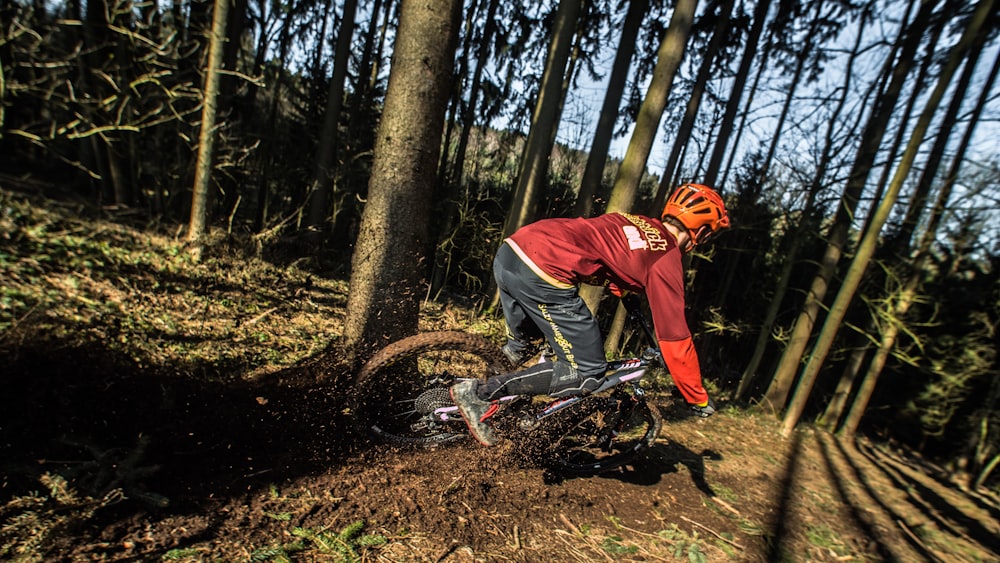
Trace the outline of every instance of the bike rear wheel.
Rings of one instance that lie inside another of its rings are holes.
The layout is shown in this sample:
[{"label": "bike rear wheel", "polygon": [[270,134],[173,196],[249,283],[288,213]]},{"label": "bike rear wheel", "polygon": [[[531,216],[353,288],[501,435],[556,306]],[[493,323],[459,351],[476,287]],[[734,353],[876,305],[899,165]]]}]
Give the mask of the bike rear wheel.
[{"label": "bike rear wheel", "polygon": [[576,415],[569,419],[552,448],[556,469],[562,472],[577,475],[593,475],[616,469],[633,461],[639,453],[651,446],[657,437],[662,425],[662,418],[658,410],[646,403],[644,399],[633,396],[631,391],[619,391],[610,396],[590,397]]},{"label": "bike rear wheel", "polygon": [[509,367],[498,346],[482,336],[458,331],[445,331],[418,334],[393,343],[373,355],[356,376],[360,398],[355,418],[362,429],[377,440],[391,444],[427,447],[453,442],[469,436],[465,423],[457,412],[446,420],[433,416],[435,409],[452,405],[449,388],[457,378],[484,378],[507,371]]}]

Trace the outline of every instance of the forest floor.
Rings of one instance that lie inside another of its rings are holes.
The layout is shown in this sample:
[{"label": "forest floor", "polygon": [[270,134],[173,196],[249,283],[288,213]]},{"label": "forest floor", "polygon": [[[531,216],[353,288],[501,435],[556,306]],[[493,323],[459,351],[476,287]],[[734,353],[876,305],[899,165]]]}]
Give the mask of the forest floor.
[{"label": "forest floor", "polygon": [[[129,216],[88,218],[86,207],[0,192],[0,561],[434,561],[984,561],[1000,559],[1000,499],[989,493],[971,493],[938,466],[898,447],[867,438],[847,442],[805,425],[785,439],[772,415],[720,401],[720,413],[706,420],[691,417],[671,401],[668,388],[651,393],[666,422],[660,437],[643,458],[619,471],[590,478],[563,478],[514,458],[505,444],[486,449],[471,442],[425,451],[396,450],[370,445],[351,436],[343,401],[352,367],[335,353],[344,318],[347,288],[342,278],[309,273],[317,268],[246,256],[219,239],[199,264],[191,261],[177,238],[127,226]],[[459,302],[426,303],[421,329],[459,329],[497,336],[500,321],[484,319]]]}]

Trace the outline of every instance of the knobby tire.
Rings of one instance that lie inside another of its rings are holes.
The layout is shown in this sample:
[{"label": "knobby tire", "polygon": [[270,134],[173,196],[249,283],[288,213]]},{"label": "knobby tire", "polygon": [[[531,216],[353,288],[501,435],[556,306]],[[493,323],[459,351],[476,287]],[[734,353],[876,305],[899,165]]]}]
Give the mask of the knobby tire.
[{"label": "knobby tire", "polygon": [[[607,407],[610,397],[600,396],[587,398],[580,407],[564,419],[553,442],[550,450],[555,462],[555,469],[561,472],[574,475],[594,475],[617,469],[633,462],[639,454],[651,446],[658,436],[662,425],[662,418],[658,410],[643,400],[622,412],[624,419],[616,427],[614,438],[608,442],[597,440],[602,437],[607,439],[611,417],[620,412],[614,407]],[[611,396],[628,397],[627,393],[621,391]]]},{"label": "knobby tire", "polygon": [[445,422],[431,421],[421,416],[439,406],[451,404],[448,388],[458,378],[485,378],[509,370],[509,365],[498,346],[482,336],[458,331],[443,331],[417,334],[391,344],[374,354],[358,373],[356,379],[360,398],[356,420],[364,431],[379,441],[397,445],[431,447],[468,438],[468,431],[460,416]]},{"label": "knobby tire", "polygon": [[[393,343],[374,354],[357,374],[356,382],[362,398],[356,406],[355,418],[359,429],[378,441],[398,446],[431,447],[470,439],[467,427],[458,414],[449,421],[432,420],[424,415],[436,408],[452,404],[447,388],[458,378],[484,378],[509,371],[511,367],[497,345],[478,335],[457,331],[444,331],[418,334]],[[642,399],[632,404],[630,391],[618,389],[612,392],[590,397],[545,420],[534,435],[511,436],[516,440],[532,440],[542,450],[535,450],[554,470],[573,475],[593,475],[616,469],[631,462],[655,441],[662,424],[660,412]],[[606,423],[619,411],[613,397],[617,397],[633,407],[624,411],[628,418],[612,441],[598,444],[596,438],[609,435]]]}]

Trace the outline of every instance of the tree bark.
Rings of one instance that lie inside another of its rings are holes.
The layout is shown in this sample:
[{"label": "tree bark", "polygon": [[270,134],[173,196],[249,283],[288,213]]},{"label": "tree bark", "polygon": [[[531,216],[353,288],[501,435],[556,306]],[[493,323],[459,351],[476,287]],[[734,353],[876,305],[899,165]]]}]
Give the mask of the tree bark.
[{"label": "tree bark", "polygon": [[462,3],[458,0],[438,0],[419,2],[404,0],[400,6],[399,22],[382,119],[378,131],[367,202],[363,212],[358,241],[353,254],[350,288],[344,332],[345,343],[357,358],[364,359],[373,349],[417,330],[423,267],[429,234],[430,211],[459,28]]},{"label": "tree bark", "polygon": [[220,72],[226,35],[225,30],[229,7],[229,0],[215,0],[209,46],[201,121],[190,217],[187,239],[192,244],[191,249],[192,254],[196,259],[200,259],[202,247],[202,239],[206,230],[210,186],[215,152],[215,135],[218,97],[220,81]]},{"label": "tree bark", "polygon": [[[852,352],[847,366],[843,371],[831,399],[816,424],[823,426],[836,425],[843,414],[843,410],[848,407],[848,400],[856,379],[859,374],[871,345],[867,335],[875,333],[878,329],[878,319],[870,318],[862,336],[863,340]],[[901,113],[900,120],[896,126],[897,132],[887,152],[886,162],[890,163],[895,161],[909,128],[909,122],[918,101],[923,95],[925,82],[935,57],[927,56],[921,65],[908,101]],[[891,166],[885,166],[872,196],[872,201],[880,201],[893,171]],[[941,18],[934,26],[927,48],[928,53],[934,52],[941,32],[947,22],[946,18]],[[861,233],[866,232],[878,207],[873,205],[867,216]],[[902,236],[897,235],[895,245],[902,244]],[[907,240],[913,233],[903,235]],[[908,239],[905,244],[911,244]]]}]

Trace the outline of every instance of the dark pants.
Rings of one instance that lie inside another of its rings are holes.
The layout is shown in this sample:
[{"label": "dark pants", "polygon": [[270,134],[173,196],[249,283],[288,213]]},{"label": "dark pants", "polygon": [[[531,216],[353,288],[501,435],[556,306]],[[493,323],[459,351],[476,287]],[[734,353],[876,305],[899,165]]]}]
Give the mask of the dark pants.
[{"label": "dark pants", "polygon": [[479,388],[480,398],[492,400],[508,394],[547,395],[562,397],[588,392],[596,388],[605,374],[607,365],[603,350],[603,341],[598,324],[575,288],[560,288],[548,283],[533,272],[507,244],[503,244],[495,257],[493,266],[508,333],[508,346],[519,349],[538,336],[543,335],[556,354],[556,361],[536,365],[525,370],[492,378]]}]

